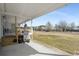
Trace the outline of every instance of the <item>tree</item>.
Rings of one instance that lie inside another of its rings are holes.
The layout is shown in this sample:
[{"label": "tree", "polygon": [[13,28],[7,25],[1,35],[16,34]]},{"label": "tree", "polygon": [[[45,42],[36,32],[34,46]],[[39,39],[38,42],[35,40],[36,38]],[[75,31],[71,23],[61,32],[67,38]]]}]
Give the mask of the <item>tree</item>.
[{"label": "tree", "polygon": [[55,30],[57,31],[61,30],[59,28],[59,25],[57,24],[55,24]]},{"label": "tree", "polygon": [[64,32],[65,30],[66,32],[67,26],[67,22],[65,21],[60,21],[58,25],[59,29]]},{"label": "tree", "polygon": [[71,31],[74,30],[75,26],[75,23],[73,21],[70,25],[70,29]]},{"label": "tree", "polygon": [[52,29],[52,24],[49,22],[47,22],[46,25],[46,29],[47,31],[51,31]]}]

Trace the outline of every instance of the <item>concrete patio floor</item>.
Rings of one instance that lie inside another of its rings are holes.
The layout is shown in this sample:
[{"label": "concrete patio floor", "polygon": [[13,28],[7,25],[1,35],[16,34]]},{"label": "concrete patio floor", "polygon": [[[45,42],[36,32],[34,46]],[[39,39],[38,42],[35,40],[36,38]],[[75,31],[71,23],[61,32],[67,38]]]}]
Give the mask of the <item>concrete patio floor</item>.
[{"label": "concrete patio floor", "polygon": [[5,47],[0,47],[0,56],[66,56],[70,54],[65,53],[65,54],[58,52],[54,50],[52,50],[39,44],[34,42],[29,42],[31,43],[27,43],[23,44],[25,43],[19,44],[10,45]]}]

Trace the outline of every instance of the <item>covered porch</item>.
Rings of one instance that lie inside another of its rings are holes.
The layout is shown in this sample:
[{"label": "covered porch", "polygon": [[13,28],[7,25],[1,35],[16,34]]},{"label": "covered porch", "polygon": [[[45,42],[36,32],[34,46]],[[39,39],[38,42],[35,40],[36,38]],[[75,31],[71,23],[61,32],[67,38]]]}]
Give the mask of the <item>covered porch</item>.
[{"label": "covered porch", "polygon": [[[22,3],[9,3],[11,4],[7,3],[0,3],[0,34],[1,44],[2,46],[9,45],[11,46],[2,47],[0,48],[1,50],[1,55],[10,55],[15,56],[13,55],[17,56],[16,55],[20,56],[18,55],[25,56],[23,55],[27,56],[25,55],[29,56],[27,55],[33,55],[37,54],[38,56],[39,54],[43,55],[41,54],[46,55],[64,55],[62,54],[57,53],[57,54],[52,53],[54,54],[40,53],[36,50],[35,50],[33,46],[32,47],[28,44],[27,43],[25,44],[18,44],[17,34],[17,30],[19,26],[20,28],[20,24],[25,23],[23,22],[31,21],[31,27],[30,27],[32,34],[33,34],[32,21],[33,19],[48,13],[53,11],[66,5],[67,4],[59,3],[52,3],[48,4],[50,3],[44,3],[46,4],[42,3],[37,4],[35,3],[36,4],[31,3],[27,4],[29,3],[24,4]],[[15,39],[17,39],[17,42],[15,43],[13,43],[14,38]],[[7,44],[4,42],[9,42]],[[32,40],[33,38],[33,37],[32,35]],[[64,54],[67,55],[69,54]],[[31,45],[31,42],[30,43]]]}]

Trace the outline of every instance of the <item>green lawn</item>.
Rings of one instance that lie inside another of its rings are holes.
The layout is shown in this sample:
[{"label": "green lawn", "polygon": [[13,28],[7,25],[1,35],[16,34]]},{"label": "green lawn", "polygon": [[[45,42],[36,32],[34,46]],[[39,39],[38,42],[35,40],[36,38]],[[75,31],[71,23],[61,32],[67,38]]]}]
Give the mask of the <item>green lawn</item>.
[{"label": "green lawn", "polygon": [[[48,32],[34,32],[34,35],[33,38],[34,38],[34,40],[36,40],[41,42],[45,44],[47,44],[50,45],[51,47],[55,47],[72,54],[74,54],[79,51],[79,36],[74,34],[73,36],[72,34],[65,34],[65,33],[63,34],[62,33],[58,33],[58,36],[57,33],[56,34],[55,33],[53,34],[53,32],[52,33],[53,35],[50,35],[51,33],[48,33]],[[54,34],[55,34],[55,35]],[[61,34],[62,34],[62,35]],[[65,35],[64,34],[65,34]]]}]

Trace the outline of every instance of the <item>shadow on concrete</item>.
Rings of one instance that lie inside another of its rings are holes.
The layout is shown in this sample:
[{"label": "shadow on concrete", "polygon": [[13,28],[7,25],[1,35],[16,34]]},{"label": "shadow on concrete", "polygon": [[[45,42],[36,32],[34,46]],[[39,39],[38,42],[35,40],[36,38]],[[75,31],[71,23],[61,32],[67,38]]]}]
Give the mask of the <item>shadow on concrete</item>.
[{"label": "shadow on concrete", "polygon": [[0,56],[26,56],[38,54],[46,55],[55,56],[67,56],[65,55],[61,55],[55,54],[45,53],[39,52],[34,49],[28,45],[26,44],[22,44],[24,43],[20,44],[17,44],[4,47],[1,48],[0,46]]},{"label": "shadow on concrete", "polygon": [[37,54],[38,52],[34,49],[28,45],[26,44],[14,44],[16,45],[5,46],[7,47],[2,47],[0,53],[1,51],[0,55],[5,56],[25,56]]}]

